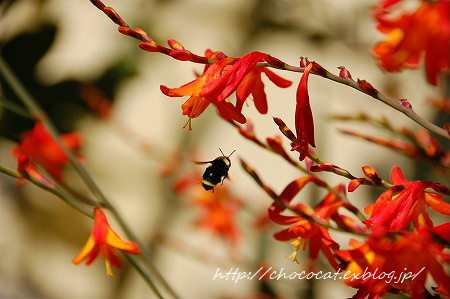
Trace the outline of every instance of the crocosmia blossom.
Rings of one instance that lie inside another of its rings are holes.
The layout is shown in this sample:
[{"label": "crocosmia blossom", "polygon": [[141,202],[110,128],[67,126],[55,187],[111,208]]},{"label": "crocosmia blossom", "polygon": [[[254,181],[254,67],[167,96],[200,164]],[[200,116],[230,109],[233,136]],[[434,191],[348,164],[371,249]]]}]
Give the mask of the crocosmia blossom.
[{"label": "crocosmia blossom", "polygon": [[296,128],[297,140],[292,149],[300,152],[300,160],[302,160],[306,157],[309,152],[309,145],[315,147],[314,134],[314,126],[313,117],[311,109],[309,100],[308,87],[308,83],[309,75],[315,63],[310,63],[306,68],[303,74],[298,87],[296,96],[297,102],[296,100],[295,122]]},{"label": "crocosmia blossom", "polygon": [[236,106],[242,108],[243,104],[250,94],[254,96],[255,105],[258,111],[263,114],[267,113],[267,104],[266,95],[264,89],[264,85],[261,79],[261,74],[264,72],[269,79],[278,86],[285,88],[290,86],[292,82],[281,77],[266,68],[257,66],[257,62],[263,62],[271,59],[270,55],[259,52],[252,52],[238,59],[236,63],[224,74],[219,78],[207,86],[203,92],[204,95],[208,95],[213,97],[220,101],[224,100],[236,91],[237,99],[238,101]]},{"label": "crocosmia blossom", "polygon": [[449,72],[450,62],[449,54],[450,50],[450,0],[424,0],[418,1],[419,7],[414,11],[407,13],[393,15],[393,8],[405,1],[401,1],[383,0],[375,12],[375,17],[378,22],[378,29],[382,32],[388,34],[388,39],[374,46],[374,51],[379,60],[381,66],[388,71],[399,71],[405,68],[416,68],[424,55],[425,67],[428,81],[434,85],[438,84],[439,79],[441,72]]},{"label": "crocosmia blossom", "polygon": [[381,195],[373,206],[365,210],[371,213],[371,218],[364,223],[375,229],[382,227],[392,231],[400,231],[406,228],[413,222],[417,228],[428,227],[432,227],[433,224],[428,213],[425,208],[427,206],[441,214],[450,215],[450,205],[442,200],[442,194],[424,192],[428,187],[438,192],[448,192],[448,188],[443,185],[438,183],[417,181],[407,181],[403,173],[399,167],[395,167],[392,172],[391,179],[394,186],[390,188]]},{"label": "crocosmia blossom", "polygon": [[[329,233],[327,228],[314,223],[302,217],[296,216],[286,216],[276,213],[272,210],[269,210],[269,216],[271,220],[280,225],[291,225],[290,227],[275,234],[274,237],[279,241],[286,241],[293,240],[293,244],[295,250],[292,256],[295,262],[296,258],[298,249],[305,249],[309,248],[309,258],[313,260],[317,259],[319,252],[322,251],[334,269],[337,269],[337,264],[333,256],[334,251],[339,248],[339,244],[334,241]],[[303,212],[314,212],[313,210],[305,205],[299,204],[295,207]]]},{"label": "crocosmia blossom", "polygon": [[242,207],[242,202],[231,194],[231,193],[224,185],[220,188],[216,188],[214,193],[206,192],[200,183],[202,179],[201,175],[194,173],[181,178],[176,182],[175,191],[184,195],[191,200],[192,204],[200,210],[199,216],[193,223],[198,227],[207,230],[220,237],[231,245],[236,246],[242,233],[238,225],[237,216]]},{"label": "crocosmia blossom", "polygon": [[255,106],[259,113],[264,114],[268,112],[267,96],[264,90],[264,84],[261,77],[263,72],[277,87],[286,88],[292,85],[292,81],[284,79],[273,72],[269,69],[264,67],[254,67],[244,78],[237,88],[236,93],[237,100],[236,107],[241,111],[245,100],[249,97],[250,93],[253,97]]},{"label": "crocosmia blossom", "polygon": [[[290,227],[274,234],[275,239],[282,241],[286,241],[293,240],[293,244],[295,250],[292,256],[295,262],[298,250],[309,248],[309,258],[313,260],[317,259],[319,252],[323,252],[333,268],[337,269],[338,265],[334,257],[334,251],[339,248],[339,244],[333,240],[327,228],[312,221],[310,217],[317,217],[322,221],[326,222],[333,215],[337,215],[337,209],[342,206],[338,200],[334,199],[334,195],[329,194],[319,206],[316,211],[302,203],[291,206],[292,209],[297,211],[301,215],[305,215],[305,217],[297,216],[290,216],[282,215],[284,208],[275,203],[269,208],[269,218],[274,222],[281,225],[290,225]],[[306,176],[298,179],[290,183],[282,192],[279,197],[285,204],[289,204],[298,192],[302,190],[307,183],[314,183],[320,186],[323,182],[315,176]]]},{"label": "crocosmia blossom", "polygon": [[449,296],[449,283],[450,278],[446,270],[449,261],[449,257],[444,245],[433,241],[433,231],[426,228],[413,232],[395,236],[374,236],[364,243],[354,240],[350,242],[350,250],[343,250],[336,252],[343,260],[347,261],[345,283],[359,290],[353,298],[357,299],[370,298],[380,298],[387,292],[399,293],[404,292],[414,299],[432,298],[425,287],[427,278],[431,276],[438,287],[433,289],[444,296]]},{"label": "crocosmia blossom", "polygon": [[[292,82],[282,78],[266,68],[257,66],[257,62],[263,62],[271,57],[267,54],[258,52],[253,52],[241,58],[232,58],[221,55],[213,55],[217,52],[206,52],[211,57],[222,58],[211,65],[206,65],[204,73],[199,78],[180,87],[171,89],[161,85],[161,91],[168,96],[174,97],[191,96],[182,106],[183,114],[189,116],[188,124],[190,124],[192,118],[198,117],[211,103],[217,106],[220,115],[226,119],[230,120],[234,120],[241,123],[245,123],[246,119],[241,112],[243,104],[250,94],[253,96],[257,110],[261,113],[267,113],[267,101],[263,83],[261,79],[261,74],[265,73],[268,78],[278,86],[284,88],[290,86]],[[228,98],[236,90],[237,102],[234,106]]]},{"label": "crocosmia blossom", "polygon": [[209,97],[202,94],[203,89],[211,82],[219,77],[220,77],[226,66],[233,62],[234,58],[225,58],[209,66],[201,76],[194,80],[178,88],[170,89],[163,85],[161,86],[161,90],[166,96],[174,97],[191,96],[182,106],[182,115],[186,115],[190,118],[187,124],[191,130],[191,119],[197,117],[212,103],[216,105],[221,115],[228,119],[234,120],[244,124],[247,119],[228,101],[223,101],[219,103],[216,98]]},{"label": "crocosmia blossom", "polygon": [[[33,130],[25,133],[22,136],[20,144],[14,148],[13,153],[18,159],[18,167],[20,174],[25,172],[29,174],[38,173],[36,166],[40,165],[53,177],[60,182],[63,178],[63,172],[64,168],[69,162],[69,158],[56,141],[50,134],[42,123],[37,122]],[[77,133],[70,133],[61,135],[61,138],[68,148],[73,149],[78,149],[81,145],[81,136]]]},{"label": "crocosmia blossom", "polygon": [[120,268],[122,265],[118,254],[118,250],[131,254],[140,254],[140,249],[137,243],[123,240],[111,227],[108,222],[106,215],[102,209],[97,207],[95,209],[94,228],[87,242],[81,251],[73,260],[73,264],[79,264],[83,261],[86,260],[87,265],[91,264],[99,255],[101,253],[105,259],[107,272],[108,276],[112,276],[114,274],[112,266]]}]

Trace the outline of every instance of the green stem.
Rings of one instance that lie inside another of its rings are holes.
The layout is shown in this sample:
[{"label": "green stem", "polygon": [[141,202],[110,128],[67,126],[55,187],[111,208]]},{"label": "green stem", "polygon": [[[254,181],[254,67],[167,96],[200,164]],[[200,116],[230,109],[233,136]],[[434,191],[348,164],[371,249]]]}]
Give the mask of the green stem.
[{"label": "green stem", "polygon": [[[170,294],[173,298],[178,299],[179,297],[159,272],[152,262],[152,255],[148,249],[136,236],[128,226],[115,208],[111,204],[109,201],[105,201],[104,206],[109,209],[114,218],[118,221],[118,223],[122,228],[127,235],[138,243],[141,249],[143,254],[147,260],[147,265],[155,278],[157,278],[162,285]],[[148,279],[145,276],[144,279]]]},{"label": "green stem", "polygon": [[[316,177],[320,179],[320,177],[315,174],[304,167],[297,162],[282,155],[281,155],[275,151],[269,146],[260,141],[255,135],[254,138],[249,138],[243,135],[240,135],[247,139],[251,141],[262,148],[280,156],[286,161],[307,175]],[[339,192],[332,187],[327,182],[323,181],[325,185],[319,186],[326,189],[330,192],[339,197],[343,201],[350,203],[347,197],[343,194]],[[362,213],[354,206],[355,214],[361,221],[367,220],[363,213]],[[226,121],[231,124],[237,128],[241,127],[233,121]],[[310,154],[309,157],[318,164],[320,160],[318,158],[315,161]],[[352,175],[347,172],[350,176]],[[343,175],[338,173],[336,174]]]},{"label": "green stem", "polygon": [[[417,123],[430,131],[442,136],[447,139],[450,139],[450,132],[432,123],[418,115],[418,114],[409,107],[403,106],[401,102],[391,98],[378,91],[376,95],[370,95],[374,98],[401,112],[413,120]],[[359,91],[369,95],[351,78],[343,78],[326,71],[326,74],[317,74],[313,72],[313,74],[318,75],[331,80],[354,88]],[[131,31],[133,31],[125,21],[117,14],[110,14],[109,11],[105,10],[105,5],[99,0],[90,0],[94,5],[101,10],[115,23],[120,26],[128,28]],[[282,70],[297,72],[304,72],[305,68],[289,65],[289,64],[279,62],[281,63],[274,64],[270,64],[266,62],[261,62],[256,65],[260,67],[270,67]],[[146,32],[141,32],[136,35],[129,35],[143,42],[152,40]],[[217,61],[203,56],[204,59],[200,59],[192,62],[204,64],[211,64]],[[161,48],[165,48],[168,52],[161,50],[158,52],[170,55],[170,49],[161,46]],[[143,35],[140,33],[146,33]]]},{"label": "green stem", "polygon": [[0,104],[4,106],[7,109],[15,113],[16,114],[28,119],[33,117],[23,108],[23,107],[9,100],[3,96],[0,95]]},{"label": "green stem", "polygon": [[[36,119],[42,121],[46,126],[51,136],[53,137],[60,147],[67,155],[72,166],[98,201],[99,205],[107,206],[121,226],[129,238],[135,241],[143,250],[144,255],[147,259],[152,271],[154,275],[168,290],[174,298],[178,298],[178,297],[165,281],[154,266],[152,265],[151,256],[133,232],[129,228],[114,206],[111,203],[97,185],[84,167],[78,160],[73,152],[61,141],[60,134],[47,115],[41,108],[36,101],[25,88],[14,74],[1,56],[0,57],[0,72],[20,99]],[[150,277],[143,277],[148,284]],[[139,273],[143,274],[144,272],[140,271]],[[154,288],[149,285],[152,289]]]},{"label": "green stem", "polygon": [[150,273],[146,271],[146,269],[142,267],[140,263],[137,261],[137,257],[129,254],[123,253],[123,255],[128,261],[144,279],[149,286],[155,294],[159,299],[164,299],[164,297],[160,292],[154,283],[150,278]]},{"label": "green stem", "polygon": [[281,207],[290,211],[303,218],[316,224],[327,228],[335,231],[354,234],[363,236],[367,236],[367,234],[362,232],[350,231],[344,230],[338,227],[334,227],[318,218],[313,215],[309,215],[302,213],[286,204],[271,188],[262,181],[258,175],[254,172],[252,167],[250,166],[244,161],[240,158],[241,165],[244,169],[255,181],[273,200],[276,203]]},{"label": "green stem", "polygon": [[[404,114],[417,123],[428,130],[445,138],[450,140],[450,136],[448,131],[434,124],[423,118],[419,115],[411,108],[403,106],[401,102],[390,97],[378,91],[374,98],[384,103],[398,111]],[[366,94],[359,86],[357,82],[350,78],[348,79],[340,77],[331,73],[327,71],[326,75],[323,77],[331,80],[351,87],[357,90]],[[283,70],[287,70],[297,72],[304,72],[305,68],[298,67],[285,64],[284,67],[285,68],[272,66],[266,63],[261,63],[257,66],[263,66],[277,68]]]},{"label": "green stem", "polygon": [[0,166],[0,172],[17,179],[22,179],[20,178],[26,179],[35,185],[55,195],[61,199],[69,205],[81,213],[93,219],[93,212],[89,209],[80,204],[77,200],[73,199],[70,195],[66,193],[58,187],[53,188],[31,177],[23,177],[19,174],[1,165]]}]

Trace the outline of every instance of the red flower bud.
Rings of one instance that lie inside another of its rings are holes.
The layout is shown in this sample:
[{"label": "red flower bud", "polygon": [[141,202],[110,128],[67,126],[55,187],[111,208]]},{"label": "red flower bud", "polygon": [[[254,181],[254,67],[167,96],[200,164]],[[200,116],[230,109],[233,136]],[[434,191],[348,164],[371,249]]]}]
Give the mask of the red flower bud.
[{"label": "red flower bud", "polygon": [[99,9],[102,10],[106,7],[105,4],[104,5],[101,1],[97,0],[90,0],[91,3]]},{"label": "red flower bud", "polygon": [[139,46],[140,48],[146,51],[153,52],[159,52],[159,49],[158,44],[157,44],[154,42],[143,42],[139,44]]},{"label": "red flower bud", "polygon": [[370,83],[365,80],[362,80],[358,79],[357,83],[360,89],[365,93],[375,98],[377,97],[378,91],[378,90],[373,87]]},{"label": "red flower bud", "polygon": [[350,73],[344,66],[341,66],[337,68],[340,69],[339,77],[346,79],[352,79],[352,77]]},{"label": "red flower bud", "polygon": [[181,43],[173,39],[169,39],[171,40],[168,40],[168,43],[171,48],[175,50],[184,50],[185,48]]},{"label": "red flower bud", "polygon": [[181,50],[173,50],[170,54],[170,56],[178,60],[182,61],[186,61],[191,60],[193,55],[190,51],[186,50],[185,50],[179,49]]},{"label": "red flower bud", "polygon": [[408,108],[412,109],[412,105],[410,103],[407,99],[402,99],[401,100],[400,99],[402,106],[404,106]]},{"label": "red flower bud", "polygon": [[128,26],[127,24],[115,10],[111,7],[104,7],[102,10],[113,22],[120,26]]},{"label": "red flower bud", "polygon": [[329,163],[323,163],[321,164],[315,164],[310,167],[309,170],[313,172],[318,172],[327,171],[331,172],[336,167],[333,164]]},{"label": "red flower bud", "polygon": [[365,184],[369,182],[367,179],[363,178],[357,178],[352,180],[351,180],[348,186],[348,192],[352,192],[358,188],[361,184]]},{"label": "red flower bud", "polygon": [[310,62],[309,61],[307,57],[302,57],[304,56],[300,57],[300,67],[305,68],[309,65]]},{"label": "red flower bud", "polygon": [[270,55],[268,55],[264,60],[270,65],[276,68],[279,68],[283,69],[285,67],[285,63],[279,59],[274,57]]}]

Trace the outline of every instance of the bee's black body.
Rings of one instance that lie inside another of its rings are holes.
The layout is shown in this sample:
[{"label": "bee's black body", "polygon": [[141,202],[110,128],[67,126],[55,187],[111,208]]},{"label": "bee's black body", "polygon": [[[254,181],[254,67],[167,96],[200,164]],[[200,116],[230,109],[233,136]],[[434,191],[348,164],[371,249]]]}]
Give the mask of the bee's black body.
[{"label": "bee's black body", "polygon": [[207,167],[203,175],[202,186],[207,190],[213,190],[218,183],[223,182],[227,178],[229,169],[231,165],[230,160],[226,157],[219,157],[209,163],[211,163],[211,165]]},{"label": "bee's black body", "polygon": [[200,164],[205,164],[210,163],[211,165],[207,167],[203,175],[202,185],[206,191],[211,190],[214,192],[214,187],[219,183],[223,182],[228,176],[228,172],[231,165],[231,162],[229,158],[234,151],[228,156],[224,156],[218,157],[212,161],[202,162],[194,162]]}]

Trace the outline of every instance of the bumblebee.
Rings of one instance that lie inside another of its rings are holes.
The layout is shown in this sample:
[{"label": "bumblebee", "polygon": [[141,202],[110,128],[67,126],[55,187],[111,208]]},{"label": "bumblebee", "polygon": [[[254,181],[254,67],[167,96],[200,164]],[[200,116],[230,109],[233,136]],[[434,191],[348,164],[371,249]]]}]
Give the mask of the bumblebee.
[{"label": "bumblebee", "polygon": [[228,176],[228,172],[231,165],[230,156],[236,151],[234,150],[229,156],[225,156],[220,148],[219,149],[222,154],[223,155],[211,161],[201,162],[193,162],[200,165],[211,163],[211,165],[207,167],[203,175],[202,185],[206,191],[211,190],[214,192],[214,188],[218,183],[222,183]]}]

